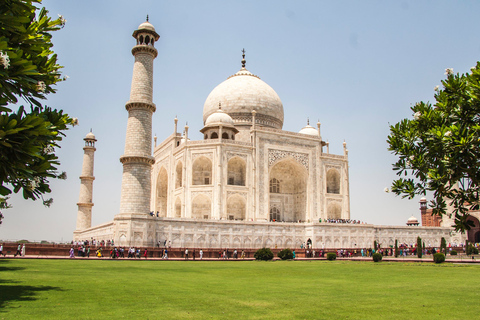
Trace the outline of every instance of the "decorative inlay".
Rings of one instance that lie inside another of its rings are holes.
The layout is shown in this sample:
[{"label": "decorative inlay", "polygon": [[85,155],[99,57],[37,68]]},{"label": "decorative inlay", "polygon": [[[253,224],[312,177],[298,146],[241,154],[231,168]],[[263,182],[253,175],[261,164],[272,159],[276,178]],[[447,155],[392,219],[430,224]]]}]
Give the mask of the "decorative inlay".
[{"label": "decorative inlay", "polygon": [[228,152],[227,155],[227,160],[229,160],[234,157],[239,157],[246,161],[247,161],[247,155],[245,154],[236,153]]},{"label": "decorative inlay", "polygon": [[227,191],[227,198],[229,198],[231,196],[235,195],[239,195],[245,198],[246,200],[247,196],[247,192],[230,191]]},{"label": "decorative inlay", "polygon": [[213,156],[213,153],[209,152],[210,153],[193,153],[192,156],[192,161],[195,161],[195,159],[202,156],[206,157],[211,160],[212,160]]},{"label": "decorative inlay", "polygon": [[201,194],[207,196],[210,200],[212,197],[212,192],[210,191],[191,191],[191,197],[193,200],[196,196]]},{"label": "decorative inlay", "polygon": [[309,168],[309,159],[308,154],[304,153],[300,153],[288,151],[272,149],[268,149],[268,164],[270,168],[274,163],[289,156],[293,158],[307,169],[308,172]]}]

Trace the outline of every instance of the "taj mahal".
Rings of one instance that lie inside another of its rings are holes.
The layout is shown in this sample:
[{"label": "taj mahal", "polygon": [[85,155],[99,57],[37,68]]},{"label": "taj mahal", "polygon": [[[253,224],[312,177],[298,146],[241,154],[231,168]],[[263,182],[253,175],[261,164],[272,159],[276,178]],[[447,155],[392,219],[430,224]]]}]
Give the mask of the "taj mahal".
[{"label": "taj mahal", "polygon": [[374,240],[386,246],[393,245],[396,239],[402,243],[415,243],[417,236],[434,245],[439,245],[441,237],[452,243],[460,243],[465,240],[465,235],[454,232],[449,219],[444,219],[440,227],[419,226],[413,220],[406,226],[382,226],[360,223],[332,223],[332,221],[350,222],[349,165],[347,145],[343,142],[343,154],[330,154],[328,143],[322,138],[320,121],[312,126],[309,122],[297,132],[283,131],[284,107],[278,94],[258,76],[248,70],[244,50],[239,70],[232,67],[233,74],[212,90],[203,105],[203,140],[194,141],[189,139],[189,127],[178,128],[178,119],[173,119],[171,135],[159,142],[152,135],[152,115],[162,110],[153,103],[153,63],[158,54],[154,44],[161,38],[147,18],[132,34],[136,42],[132,50],[134,62],[130,96],[125,106],[128,115],[124,153],[120,158],[123,168],[120,208],[112,208],[113,221],[96,226],[91,225],[93,202],[95,135],[91,132],[86,135],[77,218],[74,240],[112,240],[120,246],[152,246],[168,242],[173,247],[229,248],[298,247],[310,238],[314,247],[333,248],[352,248],[371,247]]}]

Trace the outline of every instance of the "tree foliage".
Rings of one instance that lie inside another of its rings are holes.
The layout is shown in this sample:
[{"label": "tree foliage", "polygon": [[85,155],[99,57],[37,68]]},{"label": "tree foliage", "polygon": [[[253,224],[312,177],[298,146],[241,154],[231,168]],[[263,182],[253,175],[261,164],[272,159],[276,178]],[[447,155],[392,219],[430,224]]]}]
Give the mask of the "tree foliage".
[{"label": "tree foliage", "polygon": [[403,197],[412,198],[417,195],[424,195],[428,192],[434,194],[430,204],[433,214],[442,215],[447,213],[447,205],[452,205],[453,211],[447,214],[453,214],[456,231],[469,230],[472,224],[468,219],[468,211],[479,209],[480,173],[480,159],[479,155],[480,139],[480,62],[476,66],[471,68],[471,73],[461,74],[454,74],[452,69],[446,69],[446,79],[442,81],[443,88],[435,87],[435,104],[421,101],[412,106],[413,119],[405,119],[390,127],[390,134],[387,139],[389,150],[399,158],[392,168],[400,178],[393,181],[392,192]]},{"label": "tree foliage", "polygon": [[[7,196],[14,192],[22,192],[24,198],[35,200],[50,192],[49,178],[66,178],[66,174],[56,171],[59,164],[55,151],[70,125],[75,125],[77,120],[71,118],[61,110],[43,106],[41,100],[45,99],[47,94],[56,92],[53,87],[57,82],[66,80],[60,73],[61,66],[57,62],[57,55],[52,51],[51,32],[56,31],[64,26],[66,20],[60,16],[57,20],[49,17],[45,8],[39,9],[34,4],[40,4],[41,0],[4,0],[0,7],[0,209],[8,207]],[[12,111],[12,107],[20,98],[28,103],[28,107],[20,106],[16,111]],[[44,200],[45,205],[51,205],[52,199]]]}]

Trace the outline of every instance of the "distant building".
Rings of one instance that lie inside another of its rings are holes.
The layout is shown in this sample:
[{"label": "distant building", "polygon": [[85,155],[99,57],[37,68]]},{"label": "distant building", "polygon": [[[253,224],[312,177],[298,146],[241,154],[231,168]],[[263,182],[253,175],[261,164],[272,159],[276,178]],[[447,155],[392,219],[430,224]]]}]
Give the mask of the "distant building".
[{"label": "distant building", "polygon": [[442,222],[442,217],[438,215],[432,215],[432,209],[428,209],[427,206],[427,199],[425,198],[421,198],[420,203],[421,218],[422,222],[422,226],[433,227],[440,227]]}]

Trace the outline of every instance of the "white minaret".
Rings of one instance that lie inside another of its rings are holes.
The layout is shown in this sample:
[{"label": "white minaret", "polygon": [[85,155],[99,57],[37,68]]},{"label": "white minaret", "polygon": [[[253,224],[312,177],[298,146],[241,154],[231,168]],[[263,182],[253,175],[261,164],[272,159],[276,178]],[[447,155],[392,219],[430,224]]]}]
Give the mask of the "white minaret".
[{"label": "white minaret", "polygon": [[84,139],[85,143],[82,170],[80,178],[81,182],[79,198],[79,202],[77,204],[78,208],[76,230],[79,231],[87,229],[91,227],[91,219],[93,203],[92,200],[93,193],[94,169],[94,152],[96,151],[95,144],[96,140],[95,135],[91,132],[89,132]]},{"label": "white minaret", "polygon": [[148,22],[148,15],[147,21],[141,24],[133,33],[136,43],[132,50],[135,59],[132,80],[130,98],[125,107],[128,112],[128,119],[124,155],[120,157],[120,161],[123,165],[123,173],[120,206],[120,215],[145,214],[150,213],[151,172],[152,166],[155,162],[152,156],[152,116],[156,109],[156,105],[152,102],[153,88],[153,61],[157,55],[157,51],[153,44],[161,37],[155,31],[153,25]]}]

